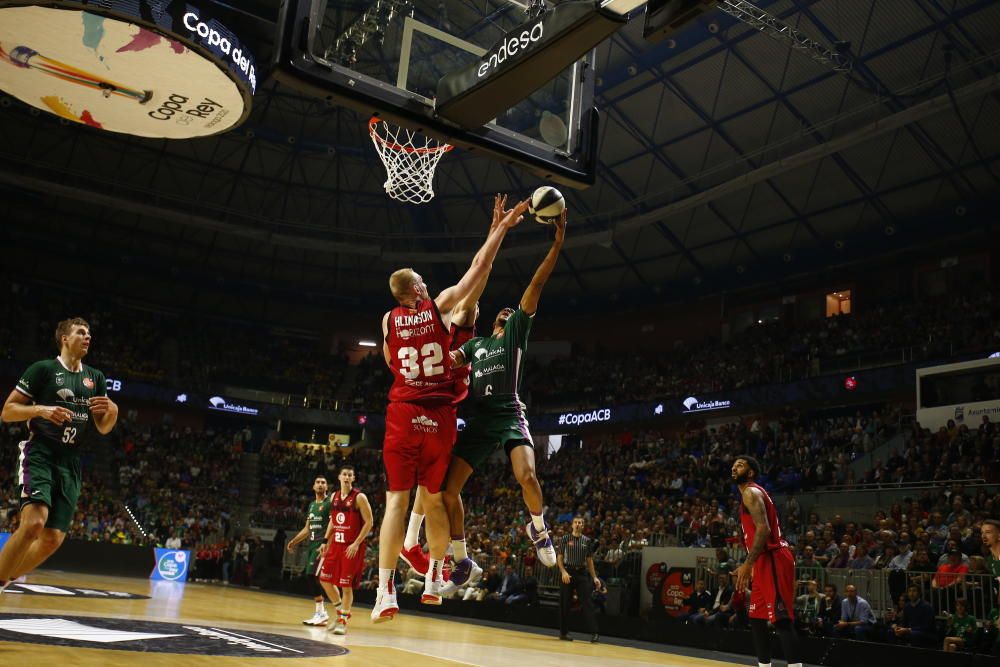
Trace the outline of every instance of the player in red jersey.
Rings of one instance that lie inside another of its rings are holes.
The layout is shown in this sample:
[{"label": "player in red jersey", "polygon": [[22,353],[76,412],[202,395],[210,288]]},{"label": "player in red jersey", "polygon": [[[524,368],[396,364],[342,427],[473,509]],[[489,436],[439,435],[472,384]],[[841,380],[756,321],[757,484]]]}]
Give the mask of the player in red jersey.
[{"label": "player in red jersey", "polygon": [[[457,350],[465,343],[475,337],[475,327],[480,313],[479,301],[489,280],[489,270],[473,291],[453,310],[450,330],[451,338],[449,352]],[[424,512],[419,494],[415,499],[408,523],[400,556],[408,564],[421,576],[425,576],[429,565],[427,557],[419,543],[419,533],[424,517]],[[470,382],[471,364],[452,368],[453,389],[454,393],[452,405],[456,407],[468,396]],[[502,220],[505,198],[497,195],[494,200],[493,219],[490,231]],[[475,584],[478,579],[470,583]]]},{"label": "player in red jersey", "polygon": [[[475,324],[480,314],[478,300],[485,288],[488,279],[488,275],[453,313],[451,328],[451,343],[449,351],[453,351],[475,336]],[[428,558],[419,543],[419,533],[424,517],[424,511],[419,494],[415,499],[408,523],[400,556],[408,564],[421,576],[425,576],[429,566]],[[452,403],[456,408],[468,395],[471,364],[452,369],[453,387],[454,395]]]},{"label": "player in red jersey", "polygon": [[743,590],[752,579],[752,585],[748,615],[760,667],[771,667],[770,639],[767,627],[769,621],[774,624],[782,644],[789,667],[802,667],[799,647],[793,624],[795,580],[794,558],[787,542],[783,539],[775,505],[765,490],[754,481],[759,476],[760,465],[752,456],[740,456],[732,463],[732,478],[737,484],[742,498],[740,514],[748,556],[735,572],[737,592]]},{"label": "player in red jersey", "polygon": [[402,526],[412,487],[416,486],[426,513],[430,558],[423,602],[440,605],[441,570],[449,537],[448,521],[440,494],[456,433],[453,380],[448,353],[451,342],[450,328],[453,311],[473,290],[488,272],[506,233],[520,221],[530,202],[521,200],[512,210],[503,210],[505,199],[500,198],[499,218],[466,273],[457,284],[444,290],[433,300],[421,276],[411,268],[400,269],[390,276],[390,289],[399,305],[383,316],[383,353],[395,379],[389,393],[383,453],[388,488],[379,541],[379,587],[371,617],[374,622],[390,620],[399,612],[392,578],[405,535]]},{"label": "player in red jersey", "polygon": [[320,582],[330,599],[335,602],[340,601],[337,620],[327,628],[335,634],[345,635],[353,601],[353,591],[359,584],[364,567],[366,551],[366,539],[373,527],[373,516],[371,507],[365,494],[353,487],[356,473],[352,465],[341,465],[338,477],[341,488],[331,496],[330,519],[326,532],[327,541],[323,546]]}]

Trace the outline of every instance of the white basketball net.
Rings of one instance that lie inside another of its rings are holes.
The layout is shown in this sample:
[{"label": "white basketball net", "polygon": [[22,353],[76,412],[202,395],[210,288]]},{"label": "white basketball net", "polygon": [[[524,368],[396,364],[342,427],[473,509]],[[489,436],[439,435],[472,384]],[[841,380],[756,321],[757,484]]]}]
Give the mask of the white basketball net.
[{"label": "white basketball net", "polygon": [[387,172],[387,179],[384,184],[384,189],[390,197],[399,201],[415,204],[427,203],[434,197],[433,180],[435,169],[442,156],[454,147],[400,126],[393,125],[374,117],[369,120],[369,129],[372,140]]}]

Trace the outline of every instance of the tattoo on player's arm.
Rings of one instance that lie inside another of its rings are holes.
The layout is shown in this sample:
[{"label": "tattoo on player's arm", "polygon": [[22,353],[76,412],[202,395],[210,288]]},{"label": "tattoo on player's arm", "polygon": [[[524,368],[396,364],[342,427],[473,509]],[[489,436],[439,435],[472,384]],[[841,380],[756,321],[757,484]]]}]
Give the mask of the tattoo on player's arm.
[{"label": "tattoo on player's arm", "polygon": [[770,532],[763,500],[758,492],[750,487],[743,492],[743,501],[755,525],[755,534],[754,541],[750,548],[746,562],[752,564],[763,551],[766,545]]}]

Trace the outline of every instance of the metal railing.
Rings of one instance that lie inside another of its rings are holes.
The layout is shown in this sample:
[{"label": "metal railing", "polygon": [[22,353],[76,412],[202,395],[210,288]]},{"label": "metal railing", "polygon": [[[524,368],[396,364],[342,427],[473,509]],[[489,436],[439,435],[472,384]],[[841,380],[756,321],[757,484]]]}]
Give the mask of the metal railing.
[{"label": "metal railing", "polygon": [[[967,613],[981,623],[989,620],[991,611],[1000,605],[998,598],[1000,587],[996,578],[987,573],[952,574],[932,572],[916,572],[905,570],[868,570],[796,566],[796,598],[807,593],[810,581],[816,581],[819,594],[827,584],[835,585],[838,597],[843,598],[845,589],[849,585],[855,586],[859,597],[867,601],[877,619],[882,621],[898,607],[901,597],[906,597],[908,587],[915,584],[920,590],[922,599],[930,603],[937,617],[944,618],[955,612],[957,600],[965,600]],[[712,575],[718,571],[718,563],[711,559],[698,563],[695,573],[696,578],[702,578],[712,586]]]},{"label": "metal railing", "polygon": [[822,489],[821,493],[840,493],[847,492],[852,493],[861,491],[896,490],[925,490],[958,484],[966,487],[974,485],[987,485],[987,480],[980,478],[974,479],[954,479],[931,483],[923,481],[909,482],[883,482],[827,486]]}]

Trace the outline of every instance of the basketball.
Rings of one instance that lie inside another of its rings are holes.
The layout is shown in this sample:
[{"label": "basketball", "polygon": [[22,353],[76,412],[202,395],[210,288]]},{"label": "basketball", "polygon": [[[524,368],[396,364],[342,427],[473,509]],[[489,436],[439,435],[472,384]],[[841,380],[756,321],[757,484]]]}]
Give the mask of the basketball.
[{"label": "basketball", "polygon": [[552,224],[560,215],[566,207],[564,198],[560,191],[553,187],[549,186],[544,186],[535,190],[532,195],[529,209],[529,213],[535,216],[536,221],[542,224]]}]

